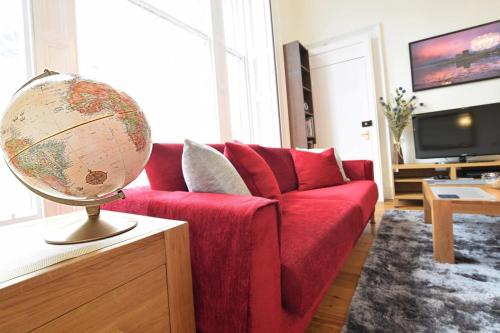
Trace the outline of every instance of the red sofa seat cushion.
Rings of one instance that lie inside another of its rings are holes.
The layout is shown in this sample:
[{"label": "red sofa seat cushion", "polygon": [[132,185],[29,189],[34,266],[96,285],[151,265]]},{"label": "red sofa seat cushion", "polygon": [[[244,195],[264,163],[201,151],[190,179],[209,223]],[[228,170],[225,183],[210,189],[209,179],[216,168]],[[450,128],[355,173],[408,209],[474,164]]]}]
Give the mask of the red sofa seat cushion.
[{"label": "red sofa seat cushion", "polygon": [[267,163],[260,155],[247,145],[229,142],[225,144],[224,154],[234,166],[246,184],[252,195],[277,200],[281,200],[281,192],[275,176]]},{"label": "red sofa seat cushion", "polygon": [[291,154],[294,162],[298,180],[298,189],[301,191],[343,184],[344,181],[336,161],[333,148],[330,148],[321,153],[316,153],[305,151],[295,150],[291,150]]},{"label": "red sofa seat cushion", "polygon": [[285,195],[282,204],[281,254],[282,260],[281,266],[282,278],[282,298],[284,307],[292,313],[302,315],[309,310],[326,285],[330,284],[339,271],[364,227],[360,212],[352,203],[345,201],[295,199]]},{"label": "red sofa seat cushion", "polygon": [[356,205],[361,212],[362,216],[362,221],[366,222],[372,214],[378,198],[378,190],[375,182],[367,180],[356,180],[337,186],[317,189],[306,191],[295,191],[284,194],[285,197],[291,199],[304,199],[327,200],[338,200],[347,201]]}]

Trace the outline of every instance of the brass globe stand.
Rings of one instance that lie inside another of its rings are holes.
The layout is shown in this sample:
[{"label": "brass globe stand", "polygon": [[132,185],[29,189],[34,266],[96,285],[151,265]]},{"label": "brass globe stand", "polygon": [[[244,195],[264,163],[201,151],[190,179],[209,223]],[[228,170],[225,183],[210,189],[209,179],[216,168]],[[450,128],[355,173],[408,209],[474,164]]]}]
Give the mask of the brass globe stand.
[{"label": "brass globe stand", "polygon": [[23,181],[17,174],[13,172],[17,179],[33,192],[38,195],[44,198],[61,204],[75,206],[86,206],[86,213],[79,214],[75,213],[74,221],[68,221],[66,216],[64,221],[60,221],[64,226],[52,229],[48,233],[45,238],[45,241],[50,244],[72,244],[93,241],[110,237],[126,232],[136,227],[137,223],[136,219],[126,218],[116,218],[115,215],[111,221],[100,213],[100,206],[107,203],[120,199],[124,199],[125,195],[122,190],[117,190],[115,194],[101,198],[82,200],[62,199],[41,192]]},{"label": "brass globe stand", "polygon": [[86,206],[87,217],[83,215],[78,217],[73,221],[62,227],[55,228],[48,233],[45,238],[46,242],[50,244],[72,244],[92,241],[111,237],[123,233],[132,229],[137,226],[137,221],[131,218],[127,219],[126,218],[118,219],[114,215],[113,220],[108,220],[100,214],[100,206]]}]

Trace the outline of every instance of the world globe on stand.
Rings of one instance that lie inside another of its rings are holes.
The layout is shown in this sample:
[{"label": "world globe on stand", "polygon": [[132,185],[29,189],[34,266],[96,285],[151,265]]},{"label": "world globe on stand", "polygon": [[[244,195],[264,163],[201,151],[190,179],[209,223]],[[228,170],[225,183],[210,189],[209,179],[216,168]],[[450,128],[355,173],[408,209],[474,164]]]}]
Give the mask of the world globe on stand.
[{"label": "world globe on stand", "polygon": [[36,192],[58,202],[80,203],[89,206],[122,189],[138,176],[147,162],[152,149],[151,132],[143,112],[132,98],[106,84],[68,74],[51,74],[31,82],[16,92],[1,118],[0,125],[0,143],[6,163],[20,181]]}]

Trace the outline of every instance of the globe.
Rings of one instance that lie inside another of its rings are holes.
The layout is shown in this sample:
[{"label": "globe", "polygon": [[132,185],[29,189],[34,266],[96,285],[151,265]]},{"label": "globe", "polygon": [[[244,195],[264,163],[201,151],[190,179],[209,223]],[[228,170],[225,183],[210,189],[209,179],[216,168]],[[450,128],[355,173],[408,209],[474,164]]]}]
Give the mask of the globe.
[{"label": "globe", "polygon": [[[136,178],[143,169],[150,155],[152,147],[150,128],[143,113],[137,103],[126,94],[113,88],[109,85],[75,75],[47,72],[35,78],[16,92],[1,118],[0,127],[0,143],[6,163],[19,180],[35,192],[47,198],[61,203],[99,207],[111,194],[118,192]],[[99,215],[99,210],[93,209],[94,215]]]},{"label": "globe", "polygon": [[45,194],[64,199],[87,200],[104,196],[123,188],[136,178],[143,169],[149,157],[152,145],[149,126],[143,113],[135,101],[124,93],[116,90],[108,85],[73,75],[57,74],[34,81],[23,88],[14,95],[2,117],[0,125],[0,143],[8,166],[23,182]]}]

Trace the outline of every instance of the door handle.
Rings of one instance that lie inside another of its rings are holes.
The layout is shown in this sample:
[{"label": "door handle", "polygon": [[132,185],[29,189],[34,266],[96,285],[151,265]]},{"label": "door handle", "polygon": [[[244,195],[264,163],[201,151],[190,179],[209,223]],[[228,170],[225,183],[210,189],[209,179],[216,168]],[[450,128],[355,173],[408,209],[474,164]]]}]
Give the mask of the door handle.
[{"label": "door handle", "polygon": [[361,131],[361,137],[365,140],[370,140],[370,131],[368,129],[364,129],[366,130]]}]

